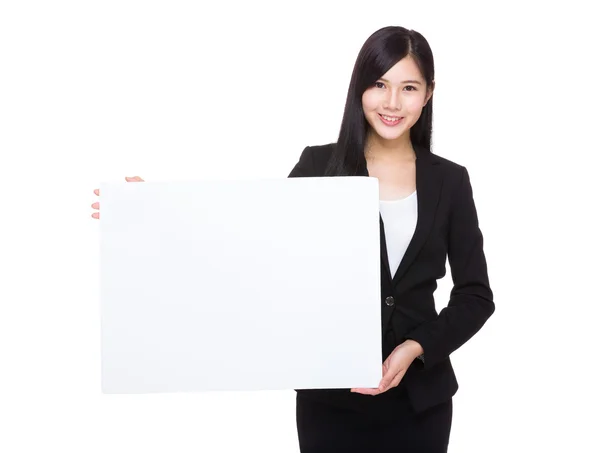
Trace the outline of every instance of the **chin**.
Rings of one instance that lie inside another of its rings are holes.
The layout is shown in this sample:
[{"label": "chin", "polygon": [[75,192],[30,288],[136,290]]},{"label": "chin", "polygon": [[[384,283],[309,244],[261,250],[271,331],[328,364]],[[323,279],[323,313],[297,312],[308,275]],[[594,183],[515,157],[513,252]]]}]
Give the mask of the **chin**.
[{"label": "chin", "polygon": [[377,136],[382,139],[388,141],[393,141],[397,140],[402,136],[405,131],[403,129],[397,132],[389,130],[382,130],[375,128],[377,129],[374,129]]}]

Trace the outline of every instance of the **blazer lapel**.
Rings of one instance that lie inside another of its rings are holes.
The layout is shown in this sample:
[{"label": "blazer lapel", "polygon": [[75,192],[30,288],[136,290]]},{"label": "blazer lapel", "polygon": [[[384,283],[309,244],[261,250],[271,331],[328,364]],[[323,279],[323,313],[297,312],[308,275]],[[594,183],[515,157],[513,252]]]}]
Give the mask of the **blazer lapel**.
[{"label": "blazer lapel", "polygon": [[416,176],[417,208],[418,216],[415,231],[406,251],[392,280],[392,287],[396,287],[400,282],[407,270],[415,259],[424,244],[433,225],[442,187],[443,179],[440,171],[439,160],[434,156],[428,152],[421,151],[416,149],[417,156],[416,163]]},{"label": "blazer lapel", "polygon": [[385,229],[384,223],[380,213],[379,215],[380,231],[380,243],[381,265],[381,272],[384,272],[387,279],[390,283],[392,281],[392,277],[390,271],[390,267],[386,244]]}]

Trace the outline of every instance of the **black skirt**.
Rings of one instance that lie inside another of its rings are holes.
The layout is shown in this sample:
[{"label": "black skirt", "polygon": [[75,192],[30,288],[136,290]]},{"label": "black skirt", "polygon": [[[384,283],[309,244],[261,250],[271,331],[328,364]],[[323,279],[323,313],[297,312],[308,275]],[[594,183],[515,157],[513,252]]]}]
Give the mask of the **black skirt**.
[{"label": "black skirt", "polygon": [[327,403],[297,394],[296,405],[296,419],[300,453],[322,453],[326,452],[339,453],[350,452],[363,453],[447,453],[452,420],[452,399],[420,413],[415,413],[407,397],[397,399],[393,411],[376,412],[360,411]]},{"label": "black skirt", "polygon": [[[379,398],[386,394],[374,396],[354,394],[356,400],[362,403],[351,406],[336,404],[334,398],[329,401],[310,396],[311,392],[298,392],[296,398],[296,419],[300,453],[322,453],[326,452],[339,453],[349,452],[358,453],[447,453],[452,421],[453,403],[452,399],[417,414],[412,406],[402,381],[396,388],[389,390],[385,398]],[[389,353],[394,346],[385,338],[384,343],[385,354]]]}]

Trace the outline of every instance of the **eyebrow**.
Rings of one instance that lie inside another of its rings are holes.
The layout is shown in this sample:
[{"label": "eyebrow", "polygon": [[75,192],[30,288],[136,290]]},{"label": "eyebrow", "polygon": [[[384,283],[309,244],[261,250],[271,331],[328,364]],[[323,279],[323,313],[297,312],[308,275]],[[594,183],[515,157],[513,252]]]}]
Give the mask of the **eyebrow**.
[{"label": "eyebrow", "polygon": [[[408,83],[421,84],[421,82],[416,80],[406,80],[400,83]],[[381,80],[385,82],[390,83],[388,79],[382,78],[378,79]]]}]

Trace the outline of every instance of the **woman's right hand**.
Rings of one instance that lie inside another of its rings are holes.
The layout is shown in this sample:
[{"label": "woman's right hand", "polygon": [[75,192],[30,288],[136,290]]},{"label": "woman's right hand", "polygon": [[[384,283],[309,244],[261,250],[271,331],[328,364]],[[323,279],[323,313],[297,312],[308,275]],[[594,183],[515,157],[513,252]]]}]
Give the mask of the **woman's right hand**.
[{"label": "woman's right hand", "polygon": [[[145,182],[142,178],[138,176],[133,176],[135,177],[125,177],[126,181],[129,182]],[[100,209],[99,202],[95,202],[90,206],[94,209],[99,210]],[[100,213],[98,212],[92,214],[92,218],[99,219],[100,217]],[[95,189],[94,192],[98,197],[99,195],[99,189]]]}]

